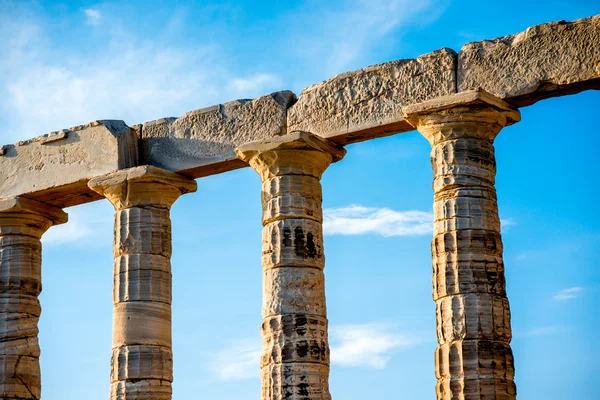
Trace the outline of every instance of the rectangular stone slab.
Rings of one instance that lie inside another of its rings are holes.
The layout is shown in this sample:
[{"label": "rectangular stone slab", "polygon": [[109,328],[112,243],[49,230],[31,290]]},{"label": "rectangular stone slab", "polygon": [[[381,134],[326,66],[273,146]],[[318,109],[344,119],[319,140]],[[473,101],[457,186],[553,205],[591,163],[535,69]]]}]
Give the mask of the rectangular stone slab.
[{"label": "rectangular stone slab", "polygon": [[181,173],[193,178],[197,178],[247,166],[235,156],[234,149],[239,145],[253,141],[286,134],[287,110],[297,97],[290,91],[282,91],[250,100],[239,100],[189,112],[179,118],[167,118],[145,123],[141,127],[141,136],[142,140],[141,159],[142,163]]},{"label": "rectangular stone slab", "polygon": [[455,72],[456,68],[456,54],[453,50],[444,48],[414,59],[397,60],[338,75],[326,81],[306,88],[300,95],[298,101],[288,112],[288,125],[290,131],[298,130],[305,131],[334,140],[338,144],[346,144],[413,130],[403,119],[401,111],[403,106],[456,92]]},{"label": "rectangular stone slab", "polygon": [[490,40],[466,44],[458,54],[458,90],[463,91],[480,87],[516,106],[527,106],[545,98],[574,93],[588,89],[600,89],[600,15],[571,22],[560,21],[534,26],[521,33]]},{"label": "rectangular stone slab", "polygon": [[0,154],[0,198],[9,198],[15,196],[22,196],[60,207],[67,207],[101,198],[87,187],[87,181],[93,177],[133,166],[138,163],[136,134],[122,121],[105,120],[93,122],[84,126],[79,126],[2,147]]}]

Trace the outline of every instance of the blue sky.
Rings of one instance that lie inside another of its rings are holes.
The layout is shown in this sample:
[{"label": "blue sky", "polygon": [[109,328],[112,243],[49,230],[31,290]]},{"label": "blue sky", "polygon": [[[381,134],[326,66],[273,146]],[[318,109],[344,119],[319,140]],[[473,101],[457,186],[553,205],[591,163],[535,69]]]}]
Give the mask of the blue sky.
[{"label": "blue sky", "polygon": [[[480,1],[258,1],[150,2],[0,2],[0,142],[8,143],[98,119],[124,119],[129,125],[181,113],[217,103],[287,89],[295,91],[341,72],[395,59],[411,58],[446,46],[458,51],[463,43],[516,33],[540,22],[572,20],[600,13],[598,1],[498,1],[492,6]],[[521,110],[523,121],[502,131],[496,141],[498,171],[497,185],[504,240],[508,293],[511,303],[518,393],[521,399],[595,399],[600,368],[596,333],[600,328],[597,300],[600,289],[600,214],[597,210],[600,189],[596,178],[600,165],[597,143],[599,92],[589,92],[545,101]],[[416,131],[349,146],[347,158],[329,168],[323,179],[326,219],[327,293],[332,353],[331,391],[335,399],[350,400],[387,398],[430,399],[434,397],[433,351],[435,347],[435,310],[431,295],[431,174],[428,143]],[[261,297],[260,180],[252,170],[245,169],[198,180],[198,193],[183,196],[173,208],[174,271],[173,324],[175,367],[174,399],[216,398],[224,400],[259,398],[258,362]],[[71,223],[51,230],[44,239],[44,256],[41,330],[43,395],[46,400],[100,400],[108,397],[112,306],[112,208],[107,200],[69,209]]]}]

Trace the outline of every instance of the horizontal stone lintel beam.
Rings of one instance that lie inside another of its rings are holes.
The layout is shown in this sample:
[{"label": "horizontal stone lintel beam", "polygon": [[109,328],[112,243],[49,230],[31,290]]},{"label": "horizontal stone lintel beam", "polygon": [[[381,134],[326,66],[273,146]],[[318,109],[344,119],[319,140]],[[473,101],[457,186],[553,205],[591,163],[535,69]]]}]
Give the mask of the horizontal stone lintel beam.
[{"label": "horizontal stone lintel beam", "polygon": [[297,131],[305,131],[327,138],[340,145],[344,145],[413,130],[401,114],[404,107],[453,94],[480,88],[516,107],[530,105],[543,99],[591,89],[600,89],[600,15],[571,22],[556,22],[535,26],[515,35],[465,45],[458,54],[450,49],[441,49],[414,59],[392,61],[341,74],[305,89],[298,98],[290,91],[278,92],[251,100],[239,100],[187,113],[179,118],[165,118],[130,127],[119,121],[99,121],[0,148],[0,199],[17,196],[26,197],[60,207],[67,207],[100,199],[86,184],[92,177],[139,165],[150,165],[180,173],[191,178],[199,178],[247,166],[235,156],[234,149],[242,144]]}]

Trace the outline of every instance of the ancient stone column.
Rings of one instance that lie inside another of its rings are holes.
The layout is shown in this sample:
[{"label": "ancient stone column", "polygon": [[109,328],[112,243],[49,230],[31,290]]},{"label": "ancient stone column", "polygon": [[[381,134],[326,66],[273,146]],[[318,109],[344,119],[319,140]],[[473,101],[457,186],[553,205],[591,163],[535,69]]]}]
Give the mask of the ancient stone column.
[{"label": "ancient stone column", "polygon": [[475,90],[447,96],[407,107],[403,110],[405,118],[432,144],[431,161],[434,174],[434,238],[432,242],[433,268],[433,297],[436,303],[437,335],[439,345],[435,353],[435,363],[437,382],[436,391],[438,400],[507,400],[516,398],[513,357],[510,345],[511,335],[509,303],[506,296],[502,243],[495,187],[496,168],[493,141],[503,127],[521,120],[519,112],[503,101],[483,91]]},{"label": "ancient stone column", "polygon": [[326,313],[324,278],[324,259],[322,229],[322,193],[320,179],[326,168],[333,162],[340,160],[345,154],[345,150],[324,139],[305,132],[300,132],[243,145],[235,150],[239,158],[249,163],[262,179],[263,239],[262,261],[263,269],[263,300],[261,329],[263,344],[261,363],[262,400],[327,400],[331,399],[328,382],[329,366],[328,323]]},{"label": "ancient stone column", "polygon": [[113,313],[113,332],[111,386],[110,400],[170,400],[172,393],[171,385],[173,378],[171,327],[171,232],[170,207],[180,195],[196,191],[196,182],[172,172],[149,166],[142,166],[119,171],[92,179],[88,184],[91,189],[106,197],[113,204],[115,211]]},{"label": "ancient stone column", "polygon": [[38,321],[42,311],[38,297],[42,290],[41,273],[42,248],[40,238],[49,227],[67,222],[67,214],[60,209],[46,204],[24,198],[17,197],[0,201],[0,399],[11,400],[36,400],[41,398],[41,378],[39,361],[40,349],[38,342]]}]

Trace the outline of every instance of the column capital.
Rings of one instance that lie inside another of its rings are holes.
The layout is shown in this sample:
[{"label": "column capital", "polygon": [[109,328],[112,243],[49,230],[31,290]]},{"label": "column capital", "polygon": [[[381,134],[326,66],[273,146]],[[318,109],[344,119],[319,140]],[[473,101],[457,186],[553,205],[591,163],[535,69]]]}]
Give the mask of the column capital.
[{"label": "column capital", "polygon": [[68,220],[68,215],[60,208],[33,200],[21,197],[14,197],[0,200],[0,234],[26,234],[39,238],[50,226],[54,225],[65,224]]},{"label": "column capital", "polygon": [[117,210],[135,207],[151,206],[169,209],[180,195],[196,191],[197,187],[195,180],[183,176],[174,172],[151,166],[140,166],[114,172],[91,179],[87,184],[91,189],[107,198]]},{"label": "column capital", "polygon": [[238,158],[250,164],[259,174],[262,180],[276,176],[287,175],[310,175],[320,179],[324,171],[332,162],[336,162],[342,159],[346,153],[345,149],[326,139],[307,132],[298,131],[290,134],[271,138],[264,140],[247,143],[236,148],[235,152]]},{"label": "column capital", "polygon": [[[502,128],[520,121],[520,112],[508,103],[501,99],[481,89],[475,89],[432,99],[424,102],[410,105],[403,108],[402,112],[405,120],[424,135],[432,145],[444,139],[450,139],[462,137],[486,137],[492,140]],[[475,130],[471,129],[465,130],[459,128],[468,124],[485,126],[489,129]],[[440,125],[453,128],[440,133]]]}]

